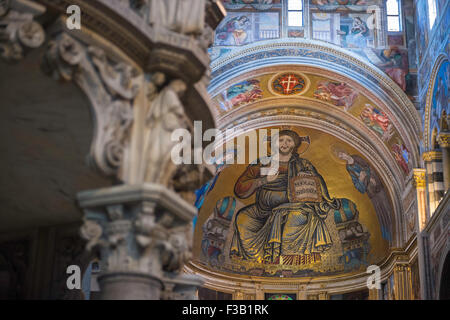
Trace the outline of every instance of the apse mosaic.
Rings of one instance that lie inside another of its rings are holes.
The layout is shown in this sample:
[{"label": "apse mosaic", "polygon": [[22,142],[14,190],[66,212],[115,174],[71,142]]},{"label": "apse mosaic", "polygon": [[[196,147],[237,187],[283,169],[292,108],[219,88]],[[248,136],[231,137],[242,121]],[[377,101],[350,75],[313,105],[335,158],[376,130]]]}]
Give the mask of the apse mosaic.
[{"label": "apse mosaic", "polygon": [[392,208],[384,186],[377,173],[364,157],[355,149],[332,136],[313,129],[296,127],[279,127],[280,166],[277,173],[269,176],[261,176],[261,170],[264,166],[260,158],[249,159],[250,164],[231,164],[222,166],[218,173],[206,187],[195,230],[194,255],[200,262],[219,271],[258,276],[316,276],[360,272],[369,265],[380,261],[387,253],[394,223],[391,219]]},{"label": "apse mosaic", "polygon": [[315,99],[343,110],[358,119],[369,129],[384,142],[401,169],[405,176],[409,175],[412,169],[410,158],[411,153],[405,145],[393,123],[385,111],[351,85],[351,84],[308,73],[293,72],[270,73],[264,74],[232,85],[212,99],[216,108],[221,115],[238,108],[244,108],[253,103],[257,103],[266,99],[280,96],[294,98],[300,96]]}]

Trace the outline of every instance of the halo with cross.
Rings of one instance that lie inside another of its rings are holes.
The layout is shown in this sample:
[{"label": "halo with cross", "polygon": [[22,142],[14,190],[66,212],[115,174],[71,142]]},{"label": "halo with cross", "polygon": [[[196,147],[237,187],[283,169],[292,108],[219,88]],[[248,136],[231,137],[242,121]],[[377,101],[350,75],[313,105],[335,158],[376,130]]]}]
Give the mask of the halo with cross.
[{"label": "halo with cross", "polygon": [[298,72],[283,72],[277,74],[271,78],[268,86],[271,93],[275,95],[287,97],[297,96],[304,94],[308,90],[310,83],[309,79],[303,74]]}]

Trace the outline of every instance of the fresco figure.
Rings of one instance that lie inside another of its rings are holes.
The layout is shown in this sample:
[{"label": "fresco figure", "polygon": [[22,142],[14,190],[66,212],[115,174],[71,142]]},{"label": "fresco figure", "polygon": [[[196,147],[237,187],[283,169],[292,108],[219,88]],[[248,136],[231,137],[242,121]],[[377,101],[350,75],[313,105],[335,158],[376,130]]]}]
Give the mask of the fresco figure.
[{"label": "fresco figure", "polygon": [[356,91],[345,83],[338,83],[327,81],[322,81],[318,83],[316,91],[314,93],[314,97],[320,99],[320,100],[331,101],[337,106],[344,106],[344,110],[347,111],[353,104],[355,100],[358,96],[358,92]]},{"label": "fresco figure", "polygon": [[246,80],[230,87],[227,91],[222,93],[221,101],[219,101],[220,108],[225,111],[229,110],[234,107],[250,103],[259,99],[262,98],[262,93],[259,80],[252,79],[254,80]]},{"label": "fresco figure", "polygon": [[406,175],[408,175],[410,171],[410,167],[409,160],[410,155],[408,150],[404,144],[400,141],[399,141],[395,144],[393,144],[392,149],[391,147],[395,159],[402,169]]},{"label": "fresco figure", "polygon": [[251,30],[251,24],[250,20],[246,15],[242,15],[240,16],[234,17],[227,21],[224,26],[220,27],[216,30],[216,45],[242,45],[250,42],[249,37],[249,33]]},{"label": "fresco figure", "polygon": [[396,83],[398,84],[403,91],[406,91],[406,76],[408,72],[407,69],[407,64],[404,60],[406,59],[402,54],[399,49],[394,46],[389,49],[384,50],[382,53],[382,58],[385,62],[378,65],[378,66],[383,68],[384,72]]},{"label": "fresco figure", "polygon": [[357,155],[351,155],[343,150],[336,150],[335,155],[340,159],[346,162],[346,168],[351,178],[356,189],[362,194],[367,193],[367,194],[371,200],[379,220],[383,238],[389,241],[392,241],[391,231],[392,227],[391,214],[392,211],[388,202],[388,198],[380,179],[376,173],[364,159]]},{"label": "fresco figure", "polygon": [[367,39],[369,35],[369,29],[366,23],[359,17],[354,17],[353,20],[352,28],[350,30],[350,34],[348,34],[345,38],[348,47],[359,48],[363,48],[367,47]]},{"label": "fresco figure", "polygon": [[366,104],[363,110],[360,115],[360,117],[367,126],[374,131],[381,137],[383,141],[387,141],[391,138],[394,133],[393,127],[389,119],[385,113],[369,104]]},{"label": "fresco figure", "polygon": [[339,6],[348,6],[346,5],[360,6],[371,5],[376,3],[376,0],[311,0],[311,3],[315,5],[322,6],[330,6],[328,5],[334,6],[338,5]]},{"label": "fresco figure", "polygon": [[289,130],[280,130],[279,135],[279,169],[276,174],[265,176],[261,175],[261,159],[249,165],[236,182],[234,192],[238,198],[245,199],[256,193],[256,202],[239,210],[234,221],[234,231],[230,251],[230,256],[237,256],[246,260],[253,260],[263,263],[279,263],[280,255],[308,255],[319,254],[329,249],[334,244],[325,222],[329,209],[339,209],[341,203],[336,199],[330,197],[324,180],[314,167],[311,162],[300,157],[297,151],[302,143],[306,143],[309,137],[300,137],[296,132]]}]

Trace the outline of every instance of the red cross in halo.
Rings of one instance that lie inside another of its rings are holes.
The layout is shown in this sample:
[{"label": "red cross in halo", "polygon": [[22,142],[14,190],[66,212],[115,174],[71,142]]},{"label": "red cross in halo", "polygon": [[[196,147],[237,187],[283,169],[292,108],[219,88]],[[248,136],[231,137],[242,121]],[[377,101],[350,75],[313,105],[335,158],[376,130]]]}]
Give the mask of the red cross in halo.
[{"label": "red cross in halo", "polygon": [[296,86],[300,83],[298,79],[295,75],[291,74],[286,74],[281,78],[279,82],[282,86],[284,90],[284,94],[290,94],[295,87]]}]

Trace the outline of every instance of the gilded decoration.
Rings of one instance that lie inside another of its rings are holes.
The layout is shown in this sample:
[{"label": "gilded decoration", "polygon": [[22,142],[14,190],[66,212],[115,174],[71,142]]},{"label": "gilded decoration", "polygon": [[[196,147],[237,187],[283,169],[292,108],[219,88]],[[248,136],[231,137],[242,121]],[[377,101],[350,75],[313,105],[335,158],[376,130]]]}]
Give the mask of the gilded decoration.
[{"label": "gilded decoration", "polygon": [[280,128],[280,167],[275,175],[261,176],[262,160],[258,157],[249,159],[249,164],[226,164],[221,166],[209,187],[200,208],[194,238],[194,257],[200,262],[219,271],[258,276],[284,276],[288,277],[333,275],[360,272],[369,265],[380,261],[386,256],[390,241],[393,237],[392,205],[375,170],[359,152],[332,136],[313,129],[294,127]]},{"label": "gilded decoration", "polygon": [[437,141],[441,148],[449,148],[450,146],[450,133],[446,132],[447,133],[440,133],[437,139]]},{"label": "gilded decoration", "polygon": [[423,159],[425,162],[429,162],[435,160],[442,160],[442,152],[438,151],[429,151],[422,154]]},{"label": "gilded decoration", "polygon": [[424,169],[414,169],[414,175],[413,173],[414,182],[413,182],[415,187],[418,188],[425,188],[426,186],[426,170]]},{"label": "gilded decoration", "polygon": [[286,96],[295,96],[300,95],[307,91],[310,83],[308,78],[304,75],[299,73],[291,72],[285,72],[283,73],[277,74],[271,79],[268,87],[271,93],[275,95]]}]

